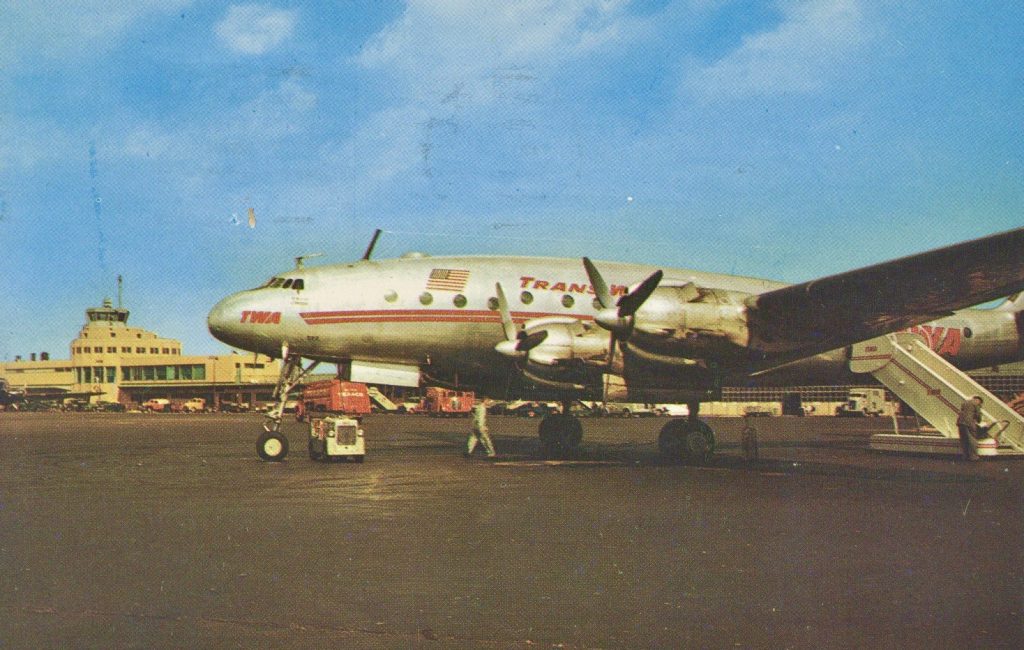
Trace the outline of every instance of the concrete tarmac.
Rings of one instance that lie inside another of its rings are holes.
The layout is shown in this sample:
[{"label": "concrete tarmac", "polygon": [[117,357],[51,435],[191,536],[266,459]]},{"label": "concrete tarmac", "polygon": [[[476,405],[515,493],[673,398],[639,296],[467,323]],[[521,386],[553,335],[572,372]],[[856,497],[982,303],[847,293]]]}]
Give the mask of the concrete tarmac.
[{"label": "concrete tarmac", "polygon": [[493,416],[492,433],[502,458],[496,463],[461,458],[469,421],[381,415],[366,418],[368,455],[364,464],[311,462],[301,424],[285,422],[292,452],[284,463],[261,463],[255,456],[258,415],[0,414],[0,648],[76,647],[631,648],[641,647],[905,648],[1024,647],[1024,460],[995,459],[972,464],[952,459],[881,454],[867,450],[867,434],[892,424],[887,419],[759,418],[761,461],[749,465],[739,458],[740,419],[710,419],[722,447],[710,467],[671,466],[658,459],[653,442],[664,419],[589,419],[580,456],[569,463],[547,463],[537,454],[536,421]]}]

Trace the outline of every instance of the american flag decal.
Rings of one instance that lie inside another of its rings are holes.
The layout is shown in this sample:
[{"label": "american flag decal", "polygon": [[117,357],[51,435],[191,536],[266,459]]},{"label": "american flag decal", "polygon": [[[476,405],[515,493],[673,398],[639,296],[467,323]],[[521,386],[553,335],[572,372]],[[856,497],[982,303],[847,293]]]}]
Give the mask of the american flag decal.
[{"label": "american flag decal", "polygon": [[430,274],[426,286],[427,289],[445,291],[460,291],[464,290],[469,276],[469,270],[445,269],[433,269]]}]

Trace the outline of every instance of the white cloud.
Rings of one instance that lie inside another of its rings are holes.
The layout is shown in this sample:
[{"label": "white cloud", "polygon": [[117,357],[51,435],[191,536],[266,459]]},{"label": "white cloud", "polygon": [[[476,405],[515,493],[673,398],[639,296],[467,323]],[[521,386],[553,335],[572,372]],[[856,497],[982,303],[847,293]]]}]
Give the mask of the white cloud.
[{"label": "white cloud", "polygon": [[[444,124],[529,123],[529,114],[543,104],[546,80],[570,63],[602,48],[630,42],[643,27],[643,22],[629,15],[626,0],[567,0],[563,1],[511,0],[498,4],[466,0],[409,0],[404,13],[367,41],[354,61],[389,81],[398,100],[367,119],[364,127],[336,149],[342,157],[359,163],[337,168],[351,170],[344,183],[368,194],[401,177],[403,187],[427,189],[434,163],[430,126],[437,120]],[[524,137],[520,132],[516,141],[521,143]]]},{"label": "white cloud", "polygon": [[688,76],[687,86],[698,95],[708,99],[806,92],[819,89],[867,38],[862,12],[857,0],[802,1],[786,2],[781,8],[785,18],[775,30],[746,37],[738,48],[725,57],[707,66],[696,69]]},{"label": "white cloud", "polygon": [[[609,43],[625,40],[635,24],[625,13],[626,3],[621,0],[581,0],[541,3],[534,1],[505,2],[498,5],[470,0],[411,0],[402,16],[370,40],[357,59],[362,65],[391,73],[415,90],[429,93],[448,94],[455,85],[485,81],[492,72],[512,67],[551,68]],[[479,100],[491,95],[484,83],[483,87],[467,88],[467,93]]]},{"label": "white cloud", "polygon": [[237,53],[251,55],[260,55],[276,47],[292,35],[297,21],[297,12],[277,9],[256,5],[235,5],[230,7],[226,15],[215,27],[215,31],[226,47]]}]

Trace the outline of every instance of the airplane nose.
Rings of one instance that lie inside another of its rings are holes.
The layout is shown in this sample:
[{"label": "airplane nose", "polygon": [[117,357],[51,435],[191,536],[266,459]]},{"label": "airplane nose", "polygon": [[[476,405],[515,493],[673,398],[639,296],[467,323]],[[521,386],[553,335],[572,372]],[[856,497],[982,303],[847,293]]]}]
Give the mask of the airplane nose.
[{"label": "airplane nose", "polygon": [[220,341],[231,344],[233,325],[241,321],[238,306],[238,295],[232,295],[218,302],[209,312],[207,320],[210,333]]}]

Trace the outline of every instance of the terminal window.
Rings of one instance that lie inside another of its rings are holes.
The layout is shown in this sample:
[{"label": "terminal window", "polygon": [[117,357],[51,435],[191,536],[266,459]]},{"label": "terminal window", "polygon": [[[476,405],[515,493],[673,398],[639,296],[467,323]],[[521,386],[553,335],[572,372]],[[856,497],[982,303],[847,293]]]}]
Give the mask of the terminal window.
[{"label": "terminal window", "polygon": [[145,349],[144,347],[137,347],[136,349],[136,353],[140,354],[144,354],[146,350]]}]

